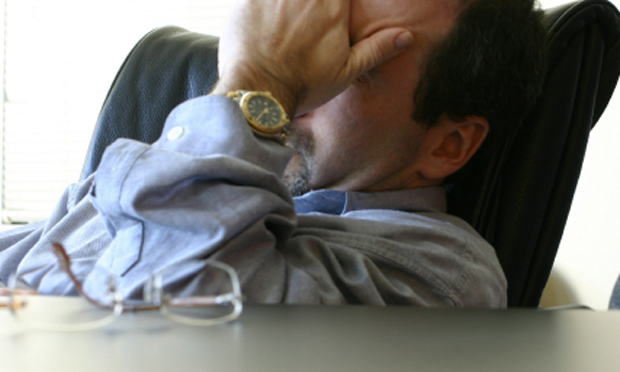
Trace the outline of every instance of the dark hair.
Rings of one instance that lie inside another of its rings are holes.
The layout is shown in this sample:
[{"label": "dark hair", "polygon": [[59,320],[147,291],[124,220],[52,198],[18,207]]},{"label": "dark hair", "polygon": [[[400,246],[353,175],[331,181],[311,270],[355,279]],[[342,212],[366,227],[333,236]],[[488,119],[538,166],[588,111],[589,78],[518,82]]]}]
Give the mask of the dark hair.
[{"label": "dark hair", "polygon": [[501,142],[510,134],[533,108],[540,94],[546,71],[546,31],[541,21],[543,12],[535,7],[535,0],[474,0],[465,2],[455,27],[444,40],[436,45],[429,55],[422,77],[414,96],[416,107],[413,117],[415,121],[431,126],[435,124],[441,115],[445,114],[456,121],[472,114],[484,117],[490,122],[490,130],[482,150]]}]

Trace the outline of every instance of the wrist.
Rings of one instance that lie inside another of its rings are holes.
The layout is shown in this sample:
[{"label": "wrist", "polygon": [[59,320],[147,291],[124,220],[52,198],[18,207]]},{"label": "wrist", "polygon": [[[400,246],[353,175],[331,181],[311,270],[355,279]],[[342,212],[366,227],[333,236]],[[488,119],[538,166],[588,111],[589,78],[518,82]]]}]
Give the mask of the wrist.
[{"label": "wrist", "polygon": [[243,73],[227,73],[222,76],[210,94],[225,95],[230,92],[239,91],[253,91],[270,92],[273,97],[280,103],[289,117],[294,117],[301,94],[294,89],[281,82],[276,78],[269,74],[258,74],[245,72]]}]

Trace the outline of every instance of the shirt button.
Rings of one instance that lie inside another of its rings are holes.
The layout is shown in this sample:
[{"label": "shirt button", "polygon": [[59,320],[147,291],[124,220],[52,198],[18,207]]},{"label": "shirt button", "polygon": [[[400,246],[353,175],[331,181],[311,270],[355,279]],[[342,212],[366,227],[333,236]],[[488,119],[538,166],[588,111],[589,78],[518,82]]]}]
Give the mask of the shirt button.
[{"label": "shirt button", "polygon": [[177,127],[175,127],[170,130],[167,135],[168,140],[172,141],[176,140],[180,138],[184,135],[184,128],[179,126]]}]

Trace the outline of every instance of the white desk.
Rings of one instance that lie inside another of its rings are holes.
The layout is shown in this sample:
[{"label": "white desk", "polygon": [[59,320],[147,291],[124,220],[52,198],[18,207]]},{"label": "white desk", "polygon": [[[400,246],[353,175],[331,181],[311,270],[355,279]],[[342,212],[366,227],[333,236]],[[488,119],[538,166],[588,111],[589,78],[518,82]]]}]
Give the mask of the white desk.
[{"label": "white desk", "polygon": [[[444,310],[420,310],[404,307],[315,307],[247,306],[238,321],[221,326],[204,328],[179,325],[155,313],[125,314],[114,323],[96,331],[80,333],[54,333],[26,330],[16,324],[7,309],[0,311],[0,372],[43,371],[223,371],[295,371],[417,371],[479,371],[507,372],[511,371],[620,372],[620,312],[599,312],[583,310],[551,311],[518,310],[498,311]],[[58,298],[58,305],[71,300]]]}]

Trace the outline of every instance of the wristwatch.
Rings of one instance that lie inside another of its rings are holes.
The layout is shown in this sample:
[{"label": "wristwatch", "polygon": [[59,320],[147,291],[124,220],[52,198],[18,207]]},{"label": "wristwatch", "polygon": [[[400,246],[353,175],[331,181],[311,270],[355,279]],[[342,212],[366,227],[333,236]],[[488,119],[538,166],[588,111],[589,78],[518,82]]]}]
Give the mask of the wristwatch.
[{"label": "wristwatch", "polygon": [[262,137],[270,139],[274,139],[281,143],[284,143],[289,132],[290,120],[280,103],[272,96],[270,92],[250,91],[234,91],[226,94],[226,96],[232,98],[237,101],[252,130],[257,134]]}]

